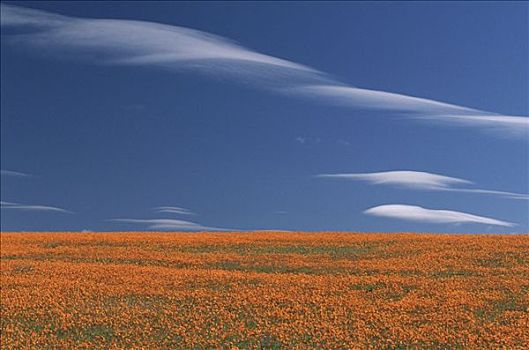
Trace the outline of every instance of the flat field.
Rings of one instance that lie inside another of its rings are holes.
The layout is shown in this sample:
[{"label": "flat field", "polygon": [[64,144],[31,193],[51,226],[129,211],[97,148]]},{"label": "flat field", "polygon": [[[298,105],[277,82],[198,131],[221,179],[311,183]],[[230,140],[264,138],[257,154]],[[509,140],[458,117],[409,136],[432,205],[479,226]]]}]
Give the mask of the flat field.
[{"label": "flat field", "polygon": [[1,234],[1,332],[2,349],[353,349],[367,348],[380,349],[483,349],[488,348],[527,349],[529,342],[529,235],[481,235],[304,233],[259,232],[254,233],[5,233]]}]

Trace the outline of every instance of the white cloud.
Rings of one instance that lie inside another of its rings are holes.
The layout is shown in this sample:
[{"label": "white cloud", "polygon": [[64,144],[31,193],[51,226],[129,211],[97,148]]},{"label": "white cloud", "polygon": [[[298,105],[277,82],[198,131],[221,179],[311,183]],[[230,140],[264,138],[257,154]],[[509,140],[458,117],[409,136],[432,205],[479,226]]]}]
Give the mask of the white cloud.
[{"label": "white cloud", "polygon": [[340,178],[354,180],[362,180],[374,184],[379,184],[396,185],[414,188],[423,188],[428,189],[441,187],[445,188],[453,184],[462,183],[467,184],[471,183],[470,181],[458,178],[440,175],[426,172],[414,171],[386,171],[388,172],[365,173],[326,174],[317,175],[317,177],[330,178]]},{"label": "white cloud", "polygon": [[[29,211],[48,212],[56,212],[72,214],[73,212],[62,208],[44,205],[40,205],[22,204],[12,202],[0,201],[0,209],[21,210]],[[3,176],[24,177],[28,177],[32,175],[15,171],[5,170],[1,170],[1,175]]]},{"label": "white cloud", "polygon": [[472,193],[491,194],[514,199],[529,199],[529,195],[502,191],[479,189],[453,187],[459,185],[468,185],[474,183],[464,179],[426,172],[405,170],[407,171],[392,171],[369,173],[353,173],[331,174],[321,174],[316,176],[322,178],[331,178],[351,180],[365,181],[371,184],[378,185],[389,185],[419,190],[425,190],[446,191]]},{"label": "white cloud", "polygon": [[143,224],[147,225],[147,229],[151,230],[170,231],[237,231],[235,230],[213,227],[204,226],[197,223],[182,220],[170,219],[113,219],[109,221],[125,223],[136,224]]},{"label": "white cloud", "polygon": [[23,7],[1,4],[0,19],[1,24],[8,26],[24,26],[47,27],[60,25],[69,18],[67,17],[43,11]]},{"label": "white cloud", "polygon": [[155,211],[159,213],[168,213],[172,214],[189,215],[196,215],[196,214],[188,209],[180,207],[168,206],[160,206],[162,207],[158,207],[154,208]]},{"label": "white cloud", "polygon": [[438,115],[432,114],[428,115],[416,116],[414,119],[421,121],[428,121],[432,120],[438,123],[450,126],[475,127],[487,131],[491,131],[505,138],[516,137],[520,137],[529,138],[529,117],[525,116],[514,116],[500,115],[477,110],[475,115]]},{"label": "white cloud", "polygon": [[275,79],[299,79],[309,81],[322,80],[321,73],[309,67],[283,59],[259,53],[241,46],[230,40],[204,32],[188,28],[143,21],[127,20],[78,18],[56,15],[43,11],[2,4],[2,25],[11,27],[24,26],[38,26],[42,30],[25,34],[12,35],[13,42],[23,44],[63,57],[79,59],[101,64],[122,65],[153,66],[168,69],[191,69],[217,75],[234,75],[241,79],[247,79],[273,83]]},{"label": "white cloud", "polygon": [[512,227],[516,224],[487,217],[479,216],[463,212],[448,210],[437,210],[424,208],[419,206],[399,204],[389,204],[375,207],[365,210],[364,213],[370,215],[412,221],[428,223],[451,224],[474,223]]},{"label": "white cloud", "polygon": [[333,104],[359,109],[383,110],[406,115],[409,118],[425,121],[434,121],[448,125],[474,127],[482,129],[496,131],[507,137],[527,137],[529,133],[529,117],[523,116],[508,116],[457,105],[407,95],[340,85],[306,85],[287,88],[284,92],[290,94],[298,95],[321,100]]},{"label": "white cloud", "polygon": [[3,176],[23,177],[27,177],[31,175],[24,173],[15,171],[5,170],[0,170],[0,175]]},{"label": "white cloud", "polygon": [[9,202],[6,202],[2,201],[0,207],[0,209],[21,210],[29,211],[48,212],[56,212],[72,214],[74,213],[70,211],[62,208],[60,208],[51,206],[37,205],[18,204]]},{"label": "white cloud", "polygon": [[371,109],[391,110],[407,112],[420,112],[425,113],[451,111],[456,111],[459,113],[471,113],[475,110],[468,108],[431,100],[382,91],[364,89],[342,85],[307,85],[290,89],[291,93],[301,93],[310,97],[323,98],[328,102],[356,108]]},{"label": "white cloud", "polygon": [[295,141],[301,144],[304,144],[306,142],[306,138],[304,137],[299,136],[295,138]]},{"label": "white cloud", "polygon": [[437,190],[441,190],[455,192],[471,193],[484,194],[488,194],[495,195],[506,198],[515,199],[525,200],[529,200],[529,194],[525,194],[517,193],[502,191],[491,190],[481,189],[456,188],[455,188],[440,188]]},{"label": "white cloud", "polygon": [[198,30],[143,21],[127,20],[75,18],[17,6],[1,4],[1,25],[11,27],[31,27],[33,31],[23,34],[11,35],[6,38],[15,44],[28,45],[37,51],[55,55],[61,58],[78,59],[100,64],[148,66],[174,70],[189,69],[215,76],[226,76],[245,82],[291,95],[298,95],[330,103],[356,108],[385,110],[394,113],[404,113],[410,118],[456,126],[466,126],[493,131],[505,137],[529,137],[529,118],[524,116],[507,116],[428,99],[381,91],[364,89],[346,85],[313,68],[291,61],[259,53],[241,46],[227,39]]}]

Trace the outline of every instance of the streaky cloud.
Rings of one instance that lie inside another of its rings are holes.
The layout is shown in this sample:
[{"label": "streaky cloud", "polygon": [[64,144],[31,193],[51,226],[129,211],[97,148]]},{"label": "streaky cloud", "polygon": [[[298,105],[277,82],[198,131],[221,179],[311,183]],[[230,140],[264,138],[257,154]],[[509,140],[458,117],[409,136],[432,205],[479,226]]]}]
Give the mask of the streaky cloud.
[{"label": "streaky cloud", "polygon": [[408,116],[408,119],[413,119],[419,122],[432,122],[441,125],[460,127],[469,127],[478,128],[481,130],[494,133],[495,135],[506,139],[511,138],[529,138],[529,117],[525,116],[519,116],[499,115],[477,110],[476,114],[470,115],[438,115],[434,114],[417,116]]},{"label": "streaky cloud", "polygon": [[61,25],[68,20],[68,17],[44,11],[12,5],[1,4],[0,19],[1,26],[27,26],[39,28],[47,28]]},{"label": "streaky cloud", "polygon": [[474,110],[470,108],[464,107],[442,102],[416,97],[376,90],[371,90],[343,85],[307,85],[289,89],[293,93],[299,93],[317,98],[323,98],[328,102],[361,109],[371,109],[390,110],[406,112],[420,112],[424,113],[441,112],[448,110],[471,114]]},{"label": "streaky cloud", "polygon": [[505,115],[428,99],[376,90],[372,90],[342,85],[306,85],[286,88],[284,92],[288,94],[303,96],[333,104],[357,109],[372,110],[382,110],[402,115],[407,118],[422,121],[430,121],[451,126],[472,127],[495,131],[505,137],[529,137],[529,117]]},{"label": "streaky cloud", "polygon": [[1,26],[11,28],[29,28],[33,31],[8,35],[9,42],[65,59],[75,59],[97,64],[155,67],[172,70],[189,70],[206,73],[210,76],[226,77],[284,94],[319,100],[325,103],[353,108],[380,110],[435,124],[439,123],[451,126],[462,126],[491,131],[506,138],[529,137],[529,117],[505,115],[423,98],[376,90],[371,90],[347,85],[318,70],[302,64],[253,51],[225,38],[201,31],[183,27],[136,20],[98,19],[68,17],[38,10],[11,5],[1,4]]},{"label": "streaky cloud", "polygon": [[365,214],[374,216],[391,218],[395,219],[419,222],[441,224],[451,224],[472,223],[511,227],[516,226],[516,224],[488,217],[480,216],[463,212],[450,210],[445,210],[429,209],[414,205],[398,204],[387,204],[370,208],[364,211]]},{"label": "streaky cloud", "polygon": [[198,215],[188,209],[182,207],[168,206],[161,206],[159,207],[155,207],[154,210],[159,213],[166,213],[184,215]]},{"label": "streaky cloud", "polygon": [[374,184],[396,185],[414,188],[423,188],[428,189],[440,187],[445,188],[453,184],[470,184],[470,181],[458,178],[425,172],[417,171],[401,170],[403,171],[392,171],[369,173],[352,173],[330,174],[323,174],[317,175],[317,177],[326,178],[337,178],[353,180],[362,180]]},{"label": "streaky cloud", "polygon": [[445,191],[496,195],[507,198],[529,200],[529,195],[503,191],[454,187],[460,185],[471,185],[474,183],[469,180],[432,173],[420,171],[405,170],[391,171],[367,173],[351,173],[323,174],[315,175],[319,178],[343,179],[347,180],[364,181],[374,185],[387,185],[417,190]]},{"label": "streaky cloud", "polygon": [[137,219],[122,218],[118,219],[112,219],[108,221],[132,224],[142,224],[146,225],[146,228],[150,230],[171,231],[239,231],[237,230],[229,229],[205,226],[200,224],[188,221],[172,219]]},{"label": "streaky cloud", "polygon": [[517,193],[502,191],[493,190],[465,188],[438,188],[437,190],[444,191],[468,193],[485,194],[497,195],[501,197],[513,199],[525,200],[529,200],[529,194]]},{"label": "streaky cloud", "polygon": [[29,174],[16,171],[6,170],[0,170],[0,175],[3,176],[21,177],[27,177],[32,176]]},{"label": "streaky cloud", "polygon": [[43,11],[2,4],[2,26],[15,27],[33,26],[41,29],[30,33],[11,35],[12,42],[38,49],[62,58],[76,59],[98,64],[140,66],[149,66],[167,69],[189,69],[206,72],[211,75],[222,76],[226,75],[249,81],[257,81],[261,84],[288,84],[288,80],[311,81],[325,81],[324,74],[314,69],[298,63],[257,52],[243,47],[232,41],[216,35],[184,27],[137,20],[101,19],[79,18],[56,15]]},{"label": "streaky cloud", "polygon": [[0,209],[21,210],[26,211],[49,212],[57,212],[62,213],[73,214],[73,212],[62,208],[50,206],[40,205],[33,205],[19,204],[8,202],[1,202]]}]

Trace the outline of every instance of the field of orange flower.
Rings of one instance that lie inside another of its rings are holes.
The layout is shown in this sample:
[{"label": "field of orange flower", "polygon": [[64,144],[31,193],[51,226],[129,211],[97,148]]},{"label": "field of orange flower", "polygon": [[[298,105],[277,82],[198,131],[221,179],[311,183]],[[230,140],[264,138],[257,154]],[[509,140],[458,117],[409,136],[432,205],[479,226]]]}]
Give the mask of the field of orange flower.
[{"label": "field of orange flower", "polygon": [[491,348],[524,349],[529,345],[529,236],[396,234],[304,233],[255,232],[246,233],[1,233],[1,340],[3,349],[337,349]]}]

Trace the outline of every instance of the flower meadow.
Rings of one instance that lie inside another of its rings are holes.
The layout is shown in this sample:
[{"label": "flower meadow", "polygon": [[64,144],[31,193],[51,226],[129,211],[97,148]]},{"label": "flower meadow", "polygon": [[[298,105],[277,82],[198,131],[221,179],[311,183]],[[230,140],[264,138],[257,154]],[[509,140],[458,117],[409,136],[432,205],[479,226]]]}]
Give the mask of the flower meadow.
[{"label": "flower meadow", "polygon": [[73,233],[1,233],[1,349],[459,349],[527,349],[529,345],[529,235],[358,234],[350,233],[259,232],[249,233]]}]

